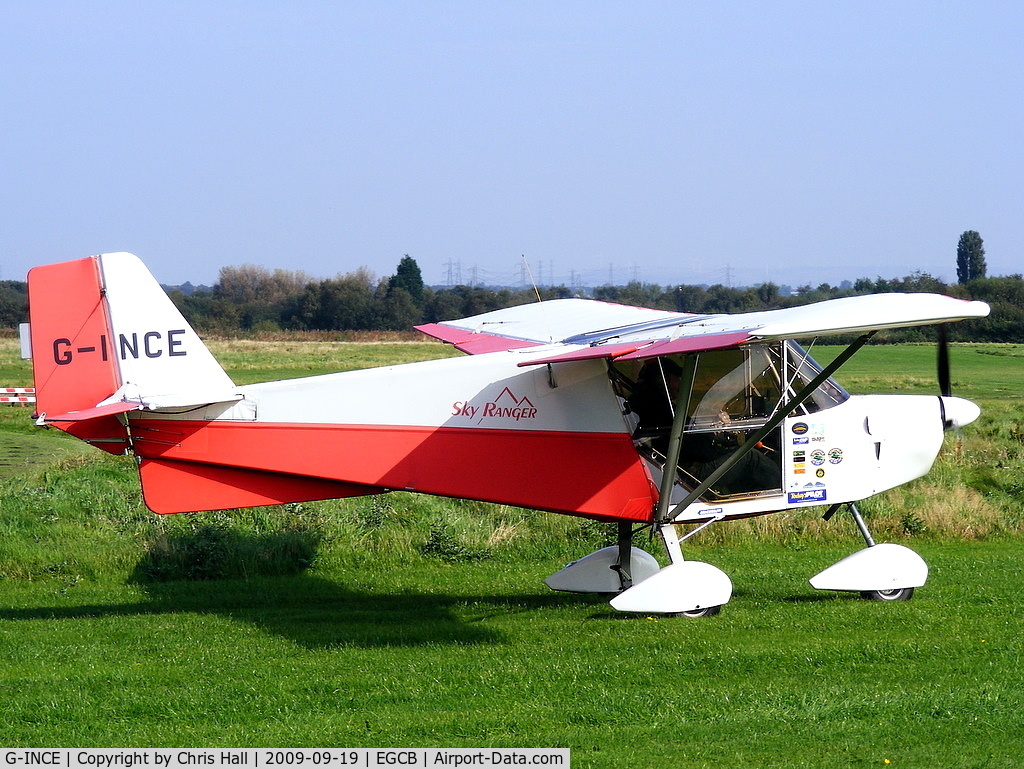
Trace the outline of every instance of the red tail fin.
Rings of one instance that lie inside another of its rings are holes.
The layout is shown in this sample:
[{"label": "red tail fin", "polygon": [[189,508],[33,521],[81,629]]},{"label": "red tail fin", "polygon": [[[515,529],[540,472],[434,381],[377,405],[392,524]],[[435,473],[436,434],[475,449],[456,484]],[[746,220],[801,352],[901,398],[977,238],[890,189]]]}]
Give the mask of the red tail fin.
[{"label": "red tail fin", "polygon": [[112,345],[112,336],[103,293],[98,256],[37,267],[29,271],[28,279],[34,383],[36,389],[37,413],[46,415],[55,425],[79,438],[96,444],[112,453],[122,453],[127,447],[127,432],[116,416],[104,416],[83,421],[61,421],[59,417],[73,417],[74,412],[92,408],[115,392],[120,385],[118,369]]}]

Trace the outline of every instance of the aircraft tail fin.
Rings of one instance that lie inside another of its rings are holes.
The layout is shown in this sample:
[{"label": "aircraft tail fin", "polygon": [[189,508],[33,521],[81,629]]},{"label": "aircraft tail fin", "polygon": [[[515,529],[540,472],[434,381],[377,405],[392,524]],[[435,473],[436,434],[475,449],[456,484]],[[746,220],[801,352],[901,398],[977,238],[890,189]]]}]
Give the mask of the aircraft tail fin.
[{"label": "aircraft tail fin", "polygon": [[41,424],[51,424],[116,454],[128,447],[128,435],[118,415],[129,410],[236,400],[233,383],[138,257],[127,253],[113,253],[33,268],[28,275],[30,331],[37,413]]}]

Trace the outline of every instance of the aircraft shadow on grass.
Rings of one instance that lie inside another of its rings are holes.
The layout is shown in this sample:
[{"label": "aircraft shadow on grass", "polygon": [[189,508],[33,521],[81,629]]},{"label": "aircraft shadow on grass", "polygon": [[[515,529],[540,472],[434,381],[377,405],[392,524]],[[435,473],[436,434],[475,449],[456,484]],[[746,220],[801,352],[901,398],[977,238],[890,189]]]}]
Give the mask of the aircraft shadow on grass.
[{"label": "aircraft shadow on grass", "polygon": [[[155,615],[199,614],[223,616],[312,650],[351,646],[358,648],[407,647],[430,644],[499,644],[507,640],[502,633],[483,625],[481,619],[561,605],[579,599],[561,594],[495,595],[484,596],[407,590],[391,593],[364,587],[354,588],[306,572],[315,558],[316,538],[308,538],[305,547],[296,546],[293,536],[288,538],[289,559],[280,557],[282,534],[249,536],[232,533],[217,544],[201,529],[162,546],[151,548],[136,566],[128,582],[142,590],[148,599],[130,603],[0,609],[0,620],[66,620]],[[278,557],[261,565],[255,553],[278,552]],[[241,563],[236,557],[241,550],[249,553],[248,563]],[[465,618],[455,608],[471,606]]]}]

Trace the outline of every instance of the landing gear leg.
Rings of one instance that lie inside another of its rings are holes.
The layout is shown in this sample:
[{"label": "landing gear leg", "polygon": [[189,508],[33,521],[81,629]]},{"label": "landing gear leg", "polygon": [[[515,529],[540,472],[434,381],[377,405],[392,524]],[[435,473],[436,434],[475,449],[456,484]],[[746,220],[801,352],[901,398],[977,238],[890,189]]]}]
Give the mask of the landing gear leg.
[{"label": "landing gear leg", "polygon": [[671,524],[659,526],[658,533],[662,540],[671,563],[683,562],[684,558],[678,534],[675,525]]},{"label": "landing gear leg", "polygon": [[865,540],[868,547],[874,547],[876,544],[870,533],[862,516],[857,508],[855,503],[851,502],[847,504],[847,506]]},{"label": "landing gear leg", "polygon": [[[851,513],[860,532],[868,547],[872,547],[876,544],[864,520],[854,502],[844,504]],[[843,506],[842,504],[834,504],[822,516],[825,521],[829,521]]]},{"label": "landing gear leg", "polygon": [[617,537],[618,561],[611,568],[618,573],[622,592],[633,586],[632,571],[632,524],[620,521],[617,525]]}]

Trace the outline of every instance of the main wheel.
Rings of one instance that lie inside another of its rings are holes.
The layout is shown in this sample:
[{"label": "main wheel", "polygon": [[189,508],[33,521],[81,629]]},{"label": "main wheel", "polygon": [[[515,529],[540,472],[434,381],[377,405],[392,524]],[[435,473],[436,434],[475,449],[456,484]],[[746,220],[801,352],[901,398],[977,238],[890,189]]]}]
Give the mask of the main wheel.
[{"label": "main wheel", "polygon": [[709,617],[717,615],[721,609],[721,605],[715,605],[696,609],[688,611],[684,611],[680,613],[683,616],[690,618],[694,618]]},{"label": "main wheel", "polygon": [[914,592],[914,587],[907,588],[896,588],[887,590],[869,591],[861,591],[861,597],[867,600],[889,602],[907,601],[911,598]]}]

